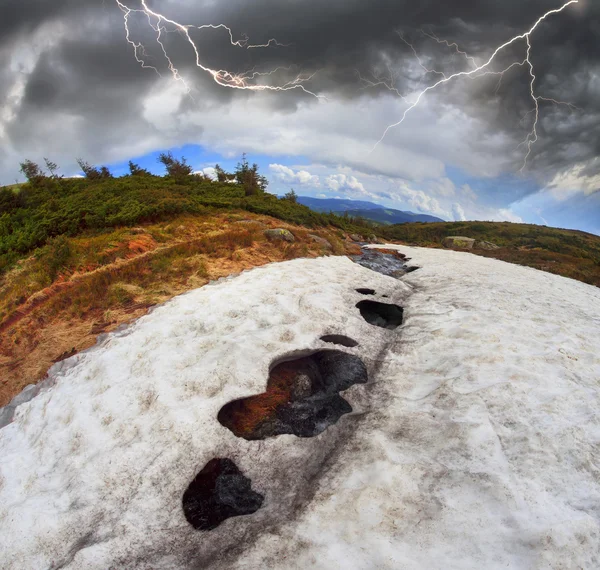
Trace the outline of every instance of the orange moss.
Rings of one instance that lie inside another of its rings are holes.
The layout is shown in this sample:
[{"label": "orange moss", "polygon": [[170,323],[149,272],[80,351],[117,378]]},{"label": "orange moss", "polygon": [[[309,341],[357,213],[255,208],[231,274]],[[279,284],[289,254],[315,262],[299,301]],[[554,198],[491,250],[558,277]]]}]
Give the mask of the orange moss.
[{"label": "orange moss", "polygon": [[261,424],[275,418],[277,409],[291,401],[293,388],[298,374],[297,368],[290,364],[283,363],[274,368],[271,373],[267,385],[267,391],[262,394],[233,402],[228,406],[227,426],[236,436],[241,437],[249,436],[257,430]]}]

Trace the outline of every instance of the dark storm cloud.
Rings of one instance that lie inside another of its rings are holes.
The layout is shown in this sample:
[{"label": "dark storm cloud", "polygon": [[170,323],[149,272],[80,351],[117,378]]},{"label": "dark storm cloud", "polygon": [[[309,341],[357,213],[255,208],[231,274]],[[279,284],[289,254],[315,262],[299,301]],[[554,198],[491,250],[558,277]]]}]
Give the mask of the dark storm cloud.
[{"label": "dark storm cloud", "polygon": [[[398,75],[398,88],[402,91],[415,85],[414,56],[397,35],[398,29],[416,42],[416,47],[446,71],[458,70],[459,59],[448,60],[448,53],[417,33],[420,28],[433,31],[445,39],[458,42],[481,60],[495,46],[528,28],[542,13],[561,5],[555,0],[466,0],[417,2],[405,0],[233,0],[199,5],[197,1],[166,2],[148,1],[156,11],[169,10],[169,17],[184,23],[228,23],[237,38],[245,33],[257,44],[274,37],[290,46],[263,50],[241,50],[228,47],[222,31],[193,32],[203,58],[211,66],[239,71],[254,66],[259,70],[275,65],[292,65],[289,78],[299,70],[318,71],[313,85],[335,97],[382,96],[381,90],[362,90],[356,72],[366,75],[390,64]],[[147,91],[158,78],[151,70],[141,70],[124,38],[121,13],[113,0],[4,0],[0,22],[0,53],[6,53],[18,38],[36,31],[44,22],[64,20],[74,32],[42,55],[27,81],[25,95],[8,131],[20,148],[27,148],[27,138],[35,136],[35,123],[60,110],[78,114],[91,130],[118,123],[140,122],[140,92]],[[531,164],[542,174],[578,162],[588,161],[600,153],[600,84],[598,78],[600,59],[600,3],[585,0],[584,8],[572,8],[544,22],[534,36],[532,54],[540,95],[573,102],[581,111],[544,104],[539,126],[540,142],[535,146]],[[508,76],[495,95],[496,80],[456,83],[447,90],[450,102],[485,120],[491,132],[504,132],[517,140],[527,133],[527,123],[519,122],[530,109],[526,68]],[[201,105],[252,95],[219,87],[206,75],[194,70],[192,53],[181,36],[170,33],[165,40],[181,73],[202,90]],[[293,111],[302,94],[297,93],[271,97],[273,106]],[[158,46],[148,42],[150,61],[166,71]],[[144,33],[143,21],[132,18],[132,29],[137,38],[152,38]],[[138,7],[136,0],[129,0],[128,5]]]}]

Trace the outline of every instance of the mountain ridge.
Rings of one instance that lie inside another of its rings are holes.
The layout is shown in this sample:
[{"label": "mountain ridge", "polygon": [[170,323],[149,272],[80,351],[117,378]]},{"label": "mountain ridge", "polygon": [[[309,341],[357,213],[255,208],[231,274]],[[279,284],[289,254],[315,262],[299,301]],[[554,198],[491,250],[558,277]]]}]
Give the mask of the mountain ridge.
[{"label": "mountain ridge", "polygon": [[414,222],[444,222],[445,220],[434,216],[389,208],[382,205],[367,201],[361,201],[345,199],[328,199],[316,198],[305,196],[298,196],[297,200],[300,204],[304,205],[317,212],[324,213],[332,212],[338,215],[342,215],[346,214],[352,217],[359,217],[368,219],[375,222],[387,225],[394,224],[400,224]]}]

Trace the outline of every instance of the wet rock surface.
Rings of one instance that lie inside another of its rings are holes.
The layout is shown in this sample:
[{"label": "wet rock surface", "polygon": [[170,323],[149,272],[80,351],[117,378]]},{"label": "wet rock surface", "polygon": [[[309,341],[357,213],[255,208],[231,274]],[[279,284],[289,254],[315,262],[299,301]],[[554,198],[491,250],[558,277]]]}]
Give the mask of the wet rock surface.
[{"label": "wet rock surface", "polygon": [[231,402],[223,407],[218,414],[218,419],[221,424],[231,430],[236,436],[251,440],[258,440],[285,434],[291,434],[301,437],[313,437],[321,433],[334,424],[344,415],[352,411],[352,406],[338,394],[358,383],[366,383],[368,379],[367,370],[361,359],[356,356],[334,350],[323,350],[311,355],[277,364],[271,371],[265,393]]},{"label": "wet rock surface", "polygon": [[365,300],[358,303],[356,306],[365,320],[372,325],[391,330],[398,328],[403,323],[403,309],[397,305]]},{"label": "wet rock surface", "polygon": [[185,516],[189,523],[197,530],[209,531],[216,528],[227,519],[233,517],[252,514],[260,508],[264,500],[263,495],[252,490],[251,485],[251,480],[243,475],[234,462],[229,459],[214,458],[210,461],[198,474],[184,493],[182,501]]},{"label": "wet rock surface", "polygon": [[361,255],[351,256],[352,260],[362,266],[387,276],[398,278],[407,273],[406,257],[401,253],[393,251],[384,251],[373,249],[363,249]]}]

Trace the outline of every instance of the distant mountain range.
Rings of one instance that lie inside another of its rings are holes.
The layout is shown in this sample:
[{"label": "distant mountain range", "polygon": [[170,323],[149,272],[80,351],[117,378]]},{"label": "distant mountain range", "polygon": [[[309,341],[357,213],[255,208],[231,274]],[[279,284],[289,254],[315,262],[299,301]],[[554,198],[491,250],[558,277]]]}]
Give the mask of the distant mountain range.
[{"label": "distant mountain range", "polygon": [[321,199],[303,196],[298,196],[298,202],[310,208],[315,211],[324,213],[333,212],[340,215],[346,214],[353,217],[362,217],[383,224],[399,224],[413,222],[444,222],[445,220],[432,216],[387,208],[378,204],[366,201],[358,201],[342,199]]}]

